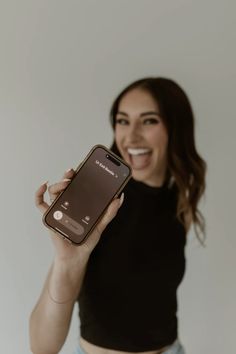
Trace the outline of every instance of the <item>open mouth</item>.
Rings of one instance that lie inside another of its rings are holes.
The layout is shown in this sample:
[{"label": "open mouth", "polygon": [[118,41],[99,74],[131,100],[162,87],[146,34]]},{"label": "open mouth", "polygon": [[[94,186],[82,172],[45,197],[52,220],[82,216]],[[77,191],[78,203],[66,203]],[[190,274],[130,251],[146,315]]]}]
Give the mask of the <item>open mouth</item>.
[{"label": "open mouth", "polygon": [[145,148],[134,149],[128,148],[127,150],[129,158],[129,162],[132,168],[135,169],[139,170],[144,168],[146,167],[150,164],[151,160],[152,150]]}]

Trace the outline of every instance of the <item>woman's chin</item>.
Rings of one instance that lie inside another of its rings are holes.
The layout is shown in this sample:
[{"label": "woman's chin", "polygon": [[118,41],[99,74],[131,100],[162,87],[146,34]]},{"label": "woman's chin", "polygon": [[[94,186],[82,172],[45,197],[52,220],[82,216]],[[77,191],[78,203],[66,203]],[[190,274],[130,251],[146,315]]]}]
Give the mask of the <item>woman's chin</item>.
[{"label": "woman's chin", "polygon": [[142,182],[148,185],[155,187],[157,186],[158,187],[162,185],[163,181],[162,174],[159,174],[153,169],[148,168],[150,169],[146,169],[138,170],[132,169],[132,178],[137,181]]},{"label": "woman's chin", "polygon": [[132,177],[136,180],[144,182],[150,178],[150,171],[146,169],[142,169],[136,170],[138,169],[132,169]]}]

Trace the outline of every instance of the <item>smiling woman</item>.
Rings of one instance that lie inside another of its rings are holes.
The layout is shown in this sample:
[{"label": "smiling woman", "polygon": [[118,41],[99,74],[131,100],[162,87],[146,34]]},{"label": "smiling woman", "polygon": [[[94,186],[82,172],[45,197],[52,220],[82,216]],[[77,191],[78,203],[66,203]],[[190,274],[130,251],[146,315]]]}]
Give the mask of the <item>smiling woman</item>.
[{"label": "smiling woman", "polygon": [[[99,354],[185,354],[179,336],[177,310],[177,290],[184,277],[185,269],[185,247],[189,228],[192,223],[199,226],[204,235],[204,220],[197,208],[200,199],[205,189],[206,164],[196,151],[194,136],[194,118],[188,98],[182,89],[172,80],[161,78],[146,78],[137,81],[125,88],[113,103],[110,114],[114,137],[111,149],[131,165],[132,177],[123,189],[123,197],[112,202],[95,230],[87,239],[87,243],[78,247],[66,243],[55,235],[51,234],[56,254],[41,295],[31,315],[30,324],[31,347],[33,353],[58,353],[64,342],[68,332],[73,308],[77,300],[79,305],[80,329],[80,345],[77,349],[77,353]],[[65,188],[69,178],[73,178],[75,171],[69,170],[63,176],[63,181],[49,187],[49,196],[54,198]],[[45,184],[36,191],[36,204],[43,212],[49,207],[44,200]]]},{"label": "smiling woman", "polygon": [[[78,299],[81,325],[80,351],[97,354],[126,354],[135,352],[141,354],[184,354],[184,349],[178,338],[177,304],[176,291],[183,278],[185,270],[185,258],[184,251],[187,233],[191,224],[198,225],[205,237],[204,220],[197,208],[198,203],[205,189],[206,164],[196,151],[194,137],[194,118],[189,101],[185,93],[174,81],[163,78],[144,78],[133,83],[124,89],[115,100],[111,108],[110,115],[112,126],[114,130],[114,141],[110,148],[132,166],[132,178],[125,188],[125,202],[118,215],[103,233],[103,237],[90,257],[90,261]],[[198,233],[199,240],[203,242]]]}]

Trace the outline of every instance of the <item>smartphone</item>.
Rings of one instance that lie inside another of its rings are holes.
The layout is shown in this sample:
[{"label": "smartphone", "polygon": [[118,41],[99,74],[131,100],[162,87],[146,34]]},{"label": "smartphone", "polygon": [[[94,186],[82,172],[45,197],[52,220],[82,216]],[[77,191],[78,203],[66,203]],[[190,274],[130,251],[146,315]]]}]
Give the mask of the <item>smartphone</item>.
[{"label": "smartphone", "polygon": [[43,222],[46,227],[56,232],[62,237],[74,245],[78,245],[82,244],[93,230],[102,217],[111,201],[116,198],[128,182],[132,175],[130,166],[126,162],[104,146],[99,143],[91,149],[83,161],[79,164],[71,181],[63,191],[58,196],[43,215]]}]

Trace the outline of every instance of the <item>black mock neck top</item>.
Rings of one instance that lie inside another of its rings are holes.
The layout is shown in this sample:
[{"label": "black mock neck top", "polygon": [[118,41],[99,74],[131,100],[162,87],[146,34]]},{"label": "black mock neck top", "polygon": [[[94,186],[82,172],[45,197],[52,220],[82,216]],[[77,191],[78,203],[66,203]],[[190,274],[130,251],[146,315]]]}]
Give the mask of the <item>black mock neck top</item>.
[{"label": "black mock neck top", "polygon": [[183,278],[185,270],[185,255],[186,233],[183,226],[176,218],[177,196],[177,189],[175,184],[168,188],[167,183],[160,187],[152,187],[131,178],[123,190],[125,195],[124,201],[116,216],[110,223],[104,231],[99,242],[91,253],[82,287],[78,298],[79,304],[80,330],[82,338],[95,345],[114,350],[136,352],[156,350],[172,343],[178,337],[177,304],[176,291]]}]

